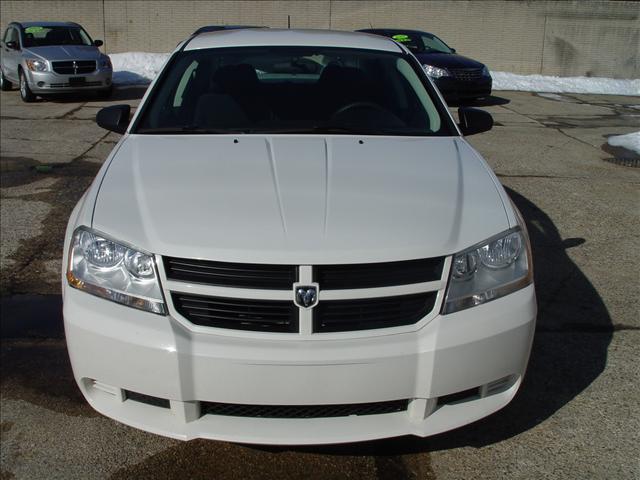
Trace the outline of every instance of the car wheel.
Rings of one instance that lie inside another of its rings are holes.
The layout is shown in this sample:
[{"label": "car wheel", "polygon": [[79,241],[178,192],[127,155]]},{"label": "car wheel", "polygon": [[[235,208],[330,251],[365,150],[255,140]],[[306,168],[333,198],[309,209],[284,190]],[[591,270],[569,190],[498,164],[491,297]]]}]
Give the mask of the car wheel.
[{"label": "car wheel", "polygon": [[29,87],[27,82],[26,77],[22,71],[19,71],[20,90],[20,94],[23,101],[29,103],[35,101],[36,97],[33,93]]},{"label": "car wheel", "polygon": [[8,91],[11,90],[12,86],[11,82],[7,80],[2,71],[0,69],[0,90],[4,91]]}]

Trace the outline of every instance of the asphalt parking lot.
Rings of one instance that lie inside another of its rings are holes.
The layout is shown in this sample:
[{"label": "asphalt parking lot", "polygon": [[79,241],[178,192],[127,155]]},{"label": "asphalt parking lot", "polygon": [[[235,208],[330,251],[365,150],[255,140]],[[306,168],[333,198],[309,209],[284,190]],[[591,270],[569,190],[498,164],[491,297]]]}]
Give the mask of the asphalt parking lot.
[{"label": "asphalt parking lot", "polygon": [[1,479],[68,478],[363,479],[421,479],[640,478],[640,256],[637,252],[640,229],[640,169],[617,165],[610,160],[636,158],[628,152],[606,149],[606,137],[640,129],[640,97],[499,92],[483,105],[497,121],[493,131],[469,138],[492,166],[527,220],[533,244],[539,308],[538,325],[528,374],[520,393],[507,408],[484,420],[458,430],[427,439],[406,438],[331,447],[271,448],[200,440],[183,443],[132,429],[95,413],[83,399],[72,378],[63,335],[59,292],[61,252],[65,225],[71,209],[95,175],[119,136],[96,127],[93,119],[100,106],[125,102],[136,106],[144,89],[120,89],[109,102],[88,98],[22,104],[16,91],[1,93],[0,116],[1,270],[2,334],[1,357]]}]

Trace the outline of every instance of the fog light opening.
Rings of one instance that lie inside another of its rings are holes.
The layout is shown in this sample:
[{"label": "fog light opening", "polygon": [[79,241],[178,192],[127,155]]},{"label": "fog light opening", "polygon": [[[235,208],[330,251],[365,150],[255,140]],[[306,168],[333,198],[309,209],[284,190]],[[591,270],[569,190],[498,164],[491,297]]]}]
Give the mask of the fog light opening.
[{"label": "fog light opening", "polygon": [[45,82],[41,81],[39,81],[38,83],[37,81],[37,86],[39,87],[43,87],[45,86]]}]

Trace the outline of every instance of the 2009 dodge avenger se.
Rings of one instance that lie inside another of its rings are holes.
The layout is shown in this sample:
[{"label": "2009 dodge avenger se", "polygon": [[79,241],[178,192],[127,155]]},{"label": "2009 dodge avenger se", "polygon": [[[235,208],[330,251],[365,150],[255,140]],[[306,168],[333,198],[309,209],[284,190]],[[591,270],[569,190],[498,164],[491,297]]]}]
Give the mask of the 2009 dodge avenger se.
[{"label": "2009 dodge avenger se", "polygon": [[96,117],[101,126],[124,134],[72,214],[66,236],[63,282],[65,331],[74,375],[87,401],[99,412],[134,427],[181,439],[206,438],[255,443],[306,444],[349,442],[410,434],[426,436],[467,424],[502,408],[514,397],[523,379],[533,336],[536,313],[530,245],[522,218],[485,161],[461,136],[492,128],[488,113],[461,107],[458,127],[411,51],[388,38],[348,32],[249,29],[197,34],[180,44],[150,88],[130,122],[128,105],[106,107]]}]

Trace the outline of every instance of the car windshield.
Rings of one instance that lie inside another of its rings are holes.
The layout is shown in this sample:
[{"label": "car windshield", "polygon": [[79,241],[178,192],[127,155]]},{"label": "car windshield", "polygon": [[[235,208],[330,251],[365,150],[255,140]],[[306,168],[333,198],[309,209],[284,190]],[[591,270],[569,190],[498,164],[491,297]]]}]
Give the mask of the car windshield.
[{"label": "car windshield", "polygon": [[453,135],[454,130],[443,106],[422,74],[415,60],[404,54],[380,51],[319,47],[272,47],[260,46],[184,51],[176,54],[159,79],[132,132],[141,134],[218,133],[315,133],[399,135]]},{"label": "car windshield", "polygon": [[74,26],[30,26],[23,29],[24,46],[28,48],[31,47],[49,46],[66,45],[84,45],[88,46],[92,44],[91,38],[82,28]]},{"label": "car windshield", "polygon": [[451,49],[442,41],[434,35],[423,33],[425,34],[409,33],[391,33],[388,36],[403,44],[413,52],[416,53],[453,53]]}]

